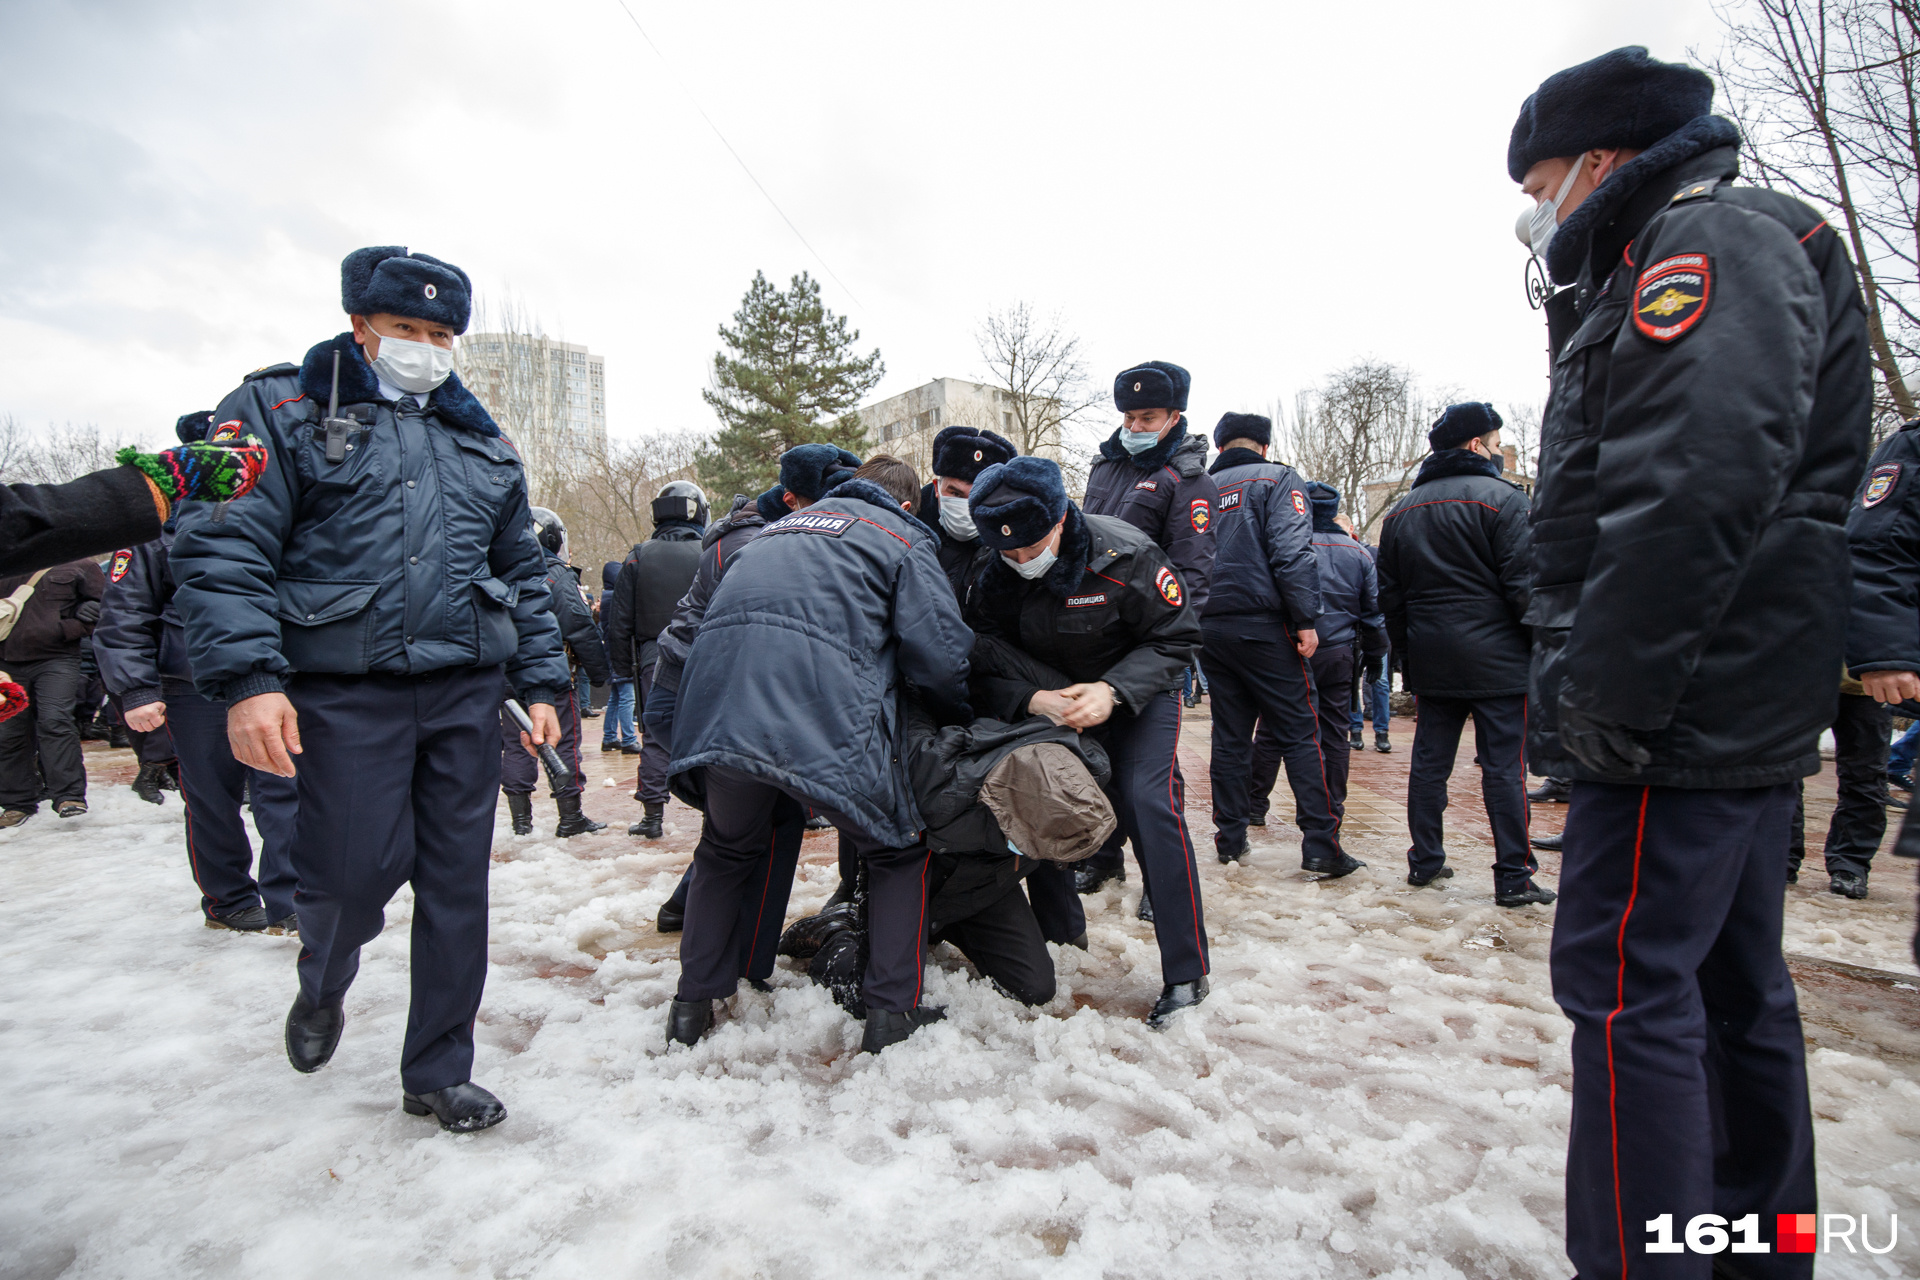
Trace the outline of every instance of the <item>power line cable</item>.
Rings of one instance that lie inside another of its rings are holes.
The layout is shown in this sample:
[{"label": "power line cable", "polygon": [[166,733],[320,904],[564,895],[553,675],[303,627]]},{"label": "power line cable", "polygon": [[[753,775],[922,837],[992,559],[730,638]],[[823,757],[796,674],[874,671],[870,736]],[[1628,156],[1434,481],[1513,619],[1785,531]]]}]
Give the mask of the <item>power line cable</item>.
[{"label": "power line cable", "polygon": [[864,310],[864,305],[807,239],[794,222],[784,211],[708,114],[658,46],[640,23],[625,0],[616,0],[620,7],[665,67],[682,93],[768,203],[833,281],[841,287],[853,302]]}]

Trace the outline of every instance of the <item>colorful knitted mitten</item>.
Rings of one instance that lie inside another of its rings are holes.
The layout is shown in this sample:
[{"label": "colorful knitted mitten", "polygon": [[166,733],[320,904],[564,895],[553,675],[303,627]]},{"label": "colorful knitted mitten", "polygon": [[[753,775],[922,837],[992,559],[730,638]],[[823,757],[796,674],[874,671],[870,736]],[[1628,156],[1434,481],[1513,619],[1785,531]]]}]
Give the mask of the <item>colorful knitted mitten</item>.
[{"label": "colorful knitted mitten", "polygon": [[135,466],[151,479],[162,494],[174,502],[185,500],[222,501],[238,498],[251,490],[268,463],[268,452],[257,437],[247,436],[234,443],[192,443],[155,454],[142,453],[130,445],[116,455],[117,463]]}]

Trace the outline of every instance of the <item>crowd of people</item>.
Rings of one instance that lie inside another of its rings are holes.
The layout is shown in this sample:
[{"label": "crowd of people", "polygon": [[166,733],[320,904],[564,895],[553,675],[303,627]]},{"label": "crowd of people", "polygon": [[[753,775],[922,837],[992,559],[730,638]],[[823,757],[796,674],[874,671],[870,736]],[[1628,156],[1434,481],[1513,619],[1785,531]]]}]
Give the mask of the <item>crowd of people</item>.
[{"label": "crowd of people", "polygon": [[[1551,76],[1524,104],[1509,141],[1508,174],[1537,203],[1519,230],[1561,289],[1547,303],[1553,375],[1533,492],[1510,479],[1494,406],[1464,401],[1440,415],[1411,486],[1362,543],[1335,490],[1280,460],[1267,417],[1226,412],[1207,438],[1188,421],[1189,371],[1155,359],[1114,376],[1115,425],[1076,500],[1055,459],[1024,455],[994,431],[949,425],[933,439],[930,477],[896,458],[804,443],[780,457],[778,484],[714,514],[691,481],[660,490],[653,535],[584,592],[559,518],[531,503],[516,450],[452,371],[452,344],[470,319],[470,280],[457,266],[394,246],[358,250],[342,266],[349,329],[177,423],[182,446],[96,478],[64,530],[58,493],[24,487],[6,493],[8,721],[0,725],[0,826],[84,812],[82,641],[139,757],[142,797],[176,785],[187,801],[190,862],[210,927],[299,933],[298,989],[284,1027],[290,1064],[311,1074],[337,1051],[359,955],[400,885],[413,886],[412,1003],[400,1064],[405,1110],[471,1132],[507,1113],[470,1075],[486,962],[486,876],[500,789],[516,834],[532,832],[537,753],[547,753],[560,838],[602,828],[582,810],[585,687],[610,685],[601,749],[637,754],[635,839],[659,839],[669,794],[701,811],[700,843],[657,925],[682,936],[666,1041],[694,1045],[742,981],[762,987],[785,953],[864,1023],[863,1048],[881,1053],[942,1016],[921,1001],[927,947],[950,941],[1013,1001],[1052,999],[1055,947],[1086,946],[1087,897],[1137,866],[1164,984],[1147,1020],[1159,1027],[1208,999],[1208,930],[1178,748],[1183,698],[1210,691],[1213,854],[1241,862],[1284,766],[1306,874],[1344,878],[1367,867],[1342,844],[1350,752],[1364,749],[1363,710],[1386,751],[1392,668],[1419,706],[1407,791],[1408,887],[1453,878],[1442,827],[1449,779],[1469,720],[1494,847],[1493,901],[1516,911],[1554,905],[1553,994],[1574,1025],[1567,1241],[1580,1275],[1707,1275],[1709,1258],[1644,1252],[1638,1224],[1662,1215],[1811,1213],[1816,1196],[1803,1038],[1781,942],[1782,897],[1804,854],[1801,790],[1832,727],[1842,794],[1825,849],[1832,892],[1864,898],[1893,780],[1910,790],[1913,730],[1889,765],[1892,714],[1920,717],[1920,434],[1910,422],[1869,457],[1871,390],[1863,310],[1842,240],[1805,205],[1737,181],[1737,140],[1704,73],[1628,47]],[[788,923],[787,898],[808,826],[837,831],[841,882],[823,910]],[[1559,844],[1530,839],[1528,772],[1569,809]],[[1811,1261],[1778,1254],[1715,1263],[1738,1275],[1810,1275]],[[1559,893],[1537,883],[1533,844],[1560,848]],[[106,530],[144,534],[97,566]],[[264,844],[255,877],[242,805]]]}]

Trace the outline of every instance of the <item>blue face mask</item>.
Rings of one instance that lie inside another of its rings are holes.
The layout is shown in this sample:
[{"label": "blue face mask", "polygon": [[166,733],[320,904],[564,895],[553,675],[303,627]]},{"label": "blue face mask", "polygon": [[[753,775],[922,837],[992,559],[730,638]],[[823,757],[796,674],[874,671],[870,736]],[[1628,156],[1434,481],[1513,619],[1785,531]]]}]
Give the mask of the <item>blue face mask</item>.
[{"label": "blue face mask", "polygon": [[1121,446],[1131,455],[1137,455],[1151,449],[1161,441],[1162,437],[1158,432],[1135,432],[1123,426],[1119,434]]}]

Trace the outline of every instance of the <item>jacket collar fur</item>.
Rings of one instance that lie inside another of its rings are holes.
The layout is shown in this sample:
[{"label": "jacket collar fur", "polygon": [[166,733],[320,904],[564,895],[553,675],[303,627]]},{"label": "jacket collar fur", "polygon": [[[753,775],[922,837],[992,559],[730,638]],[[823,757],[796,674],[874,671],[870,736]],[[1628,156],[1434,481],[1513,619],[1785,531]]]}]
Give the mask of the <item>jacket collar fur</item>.
[{"label": "jacket collar fur", "polygon": [[1273,461],[1253,450],[1242,447],[1236,447],[1222,451],[1208,470],[1210,474],[1217,474],[1232,467],[1267,464]]},{"label": "jacket collar fur", "polygon": [[[1679,185],[1654,192],[1652,206],[1641,213],[1633,197],[1664,171],[1713,152],[1738,146],[1740,134],[1733,124],[1720,116],[1705,115],[1695,118],[1630,161],[1608,177],[1562,223],[1548,246],[1547,265],[1555,284],[1573,284],[1591,257],[1595,279],[1603,278],[1614,267],[1618,255]],[[1726,176],[1737,173],[1737,152],[1728,154]],[[1617,240],[1617,245],[1603,264],[1598,261],[1604,246]],[[1621,217],[1631,203],[1638,220]]]},{"label": "jacket collar fur", "polygon": [[1411,487],[1416,488],[1429,481],[1462,475],[1482,475],[1504,480],[1502,463],[1492,458],[1484,457],[1467,449],[1436,450],[1425,459]]},{"label": "jacket collar fur", "polygon": [[[349,330],[311,348],[304,358],[300,372],[301,391],[325,414],[332,386],[333,354],[338,350],[340,375],[339,403],[343,405],[383,402],[375,374]],[[427,407],[445,424],[486,437],[501,436],[500,430],[479,402],[464,386],[454,373],[428,396]]]},{"label": "jacket collar fur", "polygon": [[[1085,518],[1078,505],[1069,501],[1060,544],[1056,553],[1056,561],[1041,580],[1050,593],[1063,600],[1077,591],[1086,571],[1091,539]],[[1020,577],[999,554],[993,554],[981,578],[983,589],[992,593],[1016,592],[1029,585],[1029,581]]]},{"label": "jacket collar fur", "polygon": [[1102,457],[1109,460],[1124,460],[1142,471],[1151,471],[1170,464],[1184,476],[1191,477],[1199,474],[1204,467],[1207,444],[1203,438],[1187,435],[1187,415],[1182,411],[1177,422],[1155,446],[1137,455],[1129,454],[1120,443],[1120,432],[1125,428],[1119,428],[1098,448]]},{"label": "jacket collar fur", "polygon": [[835,499],[862,501],[898,516],[914,530],[937,540],[935,532],[907,511],[882,487],[869,480],[855,478],[844,481],[827,492],[819,501],[824,502]]}]

